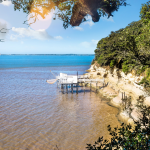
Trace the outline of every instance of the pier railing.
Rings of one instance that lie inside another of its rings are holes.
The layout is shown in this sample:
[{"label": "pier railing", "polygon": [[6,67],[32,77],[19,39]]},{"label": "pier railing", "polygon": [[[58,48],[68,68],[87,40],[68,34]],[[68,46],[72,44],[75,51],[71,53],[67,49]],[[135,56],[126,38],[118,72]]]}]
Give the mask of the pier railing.
[{"label": "pier railing", "polygon": [[78,79],[78,82],[82,82],[85,83],[83,82],[87,83],[96,82],[100,82],[104,83],[104,79]]},{"label": "pier railing", "polygon": [[[105,83],[104,79],[79,79],[76,81],[72,79],[71,81],[71,78],[68,79],[68,78],[60,78],[58,81],[59,84],[73,84],[73,83],[76,84],[76,83],[92,83],[92,82],[98,83],[98,82]],[[69,80],[70,79],[70,80]]]}]

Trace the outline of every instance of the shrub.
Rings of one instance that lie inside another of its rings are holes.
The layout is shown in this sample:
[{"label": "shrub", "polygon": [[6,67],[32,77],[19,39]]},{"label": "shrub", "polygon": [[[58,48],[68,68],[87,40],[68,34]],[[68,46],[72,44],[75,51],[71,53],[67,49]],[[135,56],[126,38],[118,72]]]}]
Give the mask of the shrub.
[{"label": "shrub", "polygon": [[129,67],[128,60],[126,61],[124,61],[122,65],[122,70],[124,73],[128,73],[129,71]]},{"label": "shrub", "polygon": [[112,68],[115,66],[116,60],[111,60],[110,65],[111,69]]},{"label": "shrub", "polygon": [[93,65],[95,63],[95,59],[93,59],[91,64]]},{"label": "shrub", "polygon": [[140,16],[142,20],[145,24],[149,22],[150,20],[150,1],[145,4],[142,4],[142,7],[140,11]]},{"label": "shrub", "polygon": [[147,78],[150,77],[150,69],[149,67],[146,71],[146,76]]},{"label": "shrub", "polygon": [[146,72],[146,76],[138,83],[140,84],[144,84],[145,89],[146,88],[149,88],[150,86],[150,68],[147,68],[145,72]]},{"label": "shrub", "polygon": [[102,56],[101,55],[98,59],[98,63],[101,67],[104,63],[104,57]]},{"label": "shrub", "polygon": [[145,71],[148,67],[148,65],[143,65],[145,66],[141,67],[142,68],[137,70],[137,74],[139,75]]}]

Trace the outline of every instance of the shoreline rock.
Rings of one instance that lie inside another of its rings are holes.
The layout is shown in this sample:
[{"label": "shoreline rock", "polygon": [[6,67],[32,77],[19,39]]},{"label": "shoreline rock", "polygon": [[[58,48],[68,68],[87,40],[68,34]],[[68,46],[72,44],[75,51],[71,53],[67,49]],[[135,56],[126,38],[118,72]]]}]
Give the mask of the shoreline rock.
[{"label": "shoreline rock", "polygon": [[[90,78],[98,79],[102,79],[104,76],[105,82],[106,83],[108,83],[108,85],[98,90],[98,92],[105,96],[109,99],[111,99],[110,101],[110,105],[117,107],[119,109],[120,109],[118,117],[118,119],[124,120],[124,121],[133,125],[134,125],[134,123],[133,119],[136,120],[138,120],[140,115],[138,114],[140,114],[138,110],[135,105],[137,104],[137,98],[138,100],[140,96],[144,96],[145,98],[144,104],[148,106],[150,106],[150,94],[145,91],[143,86],[136,84],[138,83],[145,77],[143,76],[136,76],[134,72],[127,74],[127,75],[119,69],[115,68],[112,70],[108,67],[100,67],[97,63],[92,65],[91,66],[86,74]],[[131,102],[133,111],[132,111],[130,115],[127,112],[127,110],[121,111],[122,96],[122,92],[125,92],[125,94],[127,97],[131,97],[132,101]],[[92,87],[96,87],[96,84],[92,84]],[[100,84],[99,82],[98,86],[102,86],[101,82]]]}]

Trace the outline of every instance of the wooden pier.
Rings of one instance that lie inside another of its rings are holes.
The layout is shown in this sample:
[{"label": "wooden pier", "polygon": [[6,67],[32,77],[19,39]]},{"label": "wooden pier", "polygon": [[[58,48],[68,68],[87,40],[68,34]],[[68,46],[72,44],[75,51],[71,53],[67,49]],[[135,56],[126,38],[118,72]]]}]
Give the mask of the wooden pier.
[{"label": "wooden pier", "polygon": [[[69,75],[62,73],[60,73],[60,76],[56,76],[56,79],[47,80],[48,83],[52,84],[56,82],[57,80],[57,87],[61,87],[60,88],[63,94],[64,92],[65,94],[65,90],[67,94],[70,90],[72,94],[75,88],[76,90],[77,95],[79,90],[79,85],[80,83],[80,88],[82,84],[84,88],[84,92],[85,92],[85,88],[87,84],[90,84],[90,90],[91,92],[92,84],[92,83],[96,83],[96,93],[98,90],[98,83],[103,83],[103,88],[106,84],[105,83],[104,77],[103,79],[90,79],[89,80],[88,75],[78,75],[78,72],[77,75]],[[99,88],[100,90],[100,87]]]}]

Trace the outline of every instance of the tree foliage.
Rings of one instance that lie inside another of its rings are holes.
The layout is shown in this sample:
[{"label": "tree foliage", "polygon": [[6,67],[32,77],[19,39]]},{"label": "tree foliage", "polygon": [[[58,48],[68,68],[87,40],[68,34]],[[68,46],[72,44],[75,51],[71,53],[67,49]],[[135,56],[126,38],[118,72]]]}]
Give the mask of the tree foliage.
[{"label": "tree foliage", "polygon": [[[104,38],[103,38],[98,42],[97,47],[95,51],[95,59],[101,66],[105,66],[108,65],[112,67],[112,62],[112,61],[116,63],[113,66],[117,66],[115,67],[121,66],[120,69],[123,69],[124,72],[127,73],[134,69],[135,70],[136,70],[138,74],[144,72],[147,67],[150,67],[150,19],[148,15],[150,11],[150,4],[148,3],[142,5],[141,12],[140,11],[141,16],[141,20],[134,22],[130,23],[127,27],[114,32],[112,31],[108,37]],[[145,17],[147,21],[146,25],[145,23]]]},{"label": "tree foliage", "polygon": [[[12,0],[12,2],[14,5],[14,10],[21,10],[28,15],[31,13],[31,9],[32,11],[33,9],[36,16],[38,15],[42,16],[43,19],[48,11],[44,11],[41,13],[38,9],[38,7],[42,7],[45,10],[52,11],[50,10],[55,9],[55,15],[54,20],[57,18],[62,20],[63,22],[63,27],[66,29],[69,25],[74,26],[78,26],[83,22],[87,20],[87,18],[86,18],[88,14],[91,15],[93,22],[98,22],[101,16],[106,16],[107,14],[108,18],[113,15],[111,14],[115,11],[118,11],[119,7],[128,5],[126,2],[126,0]],[[35,19],[33,23],[37,20]]]},{"label": "tree foliage", "polygon": [[150,1],[145,4],[143,4],[140,12],[140,16],[144,23],[147,24],[150,20]]}]

